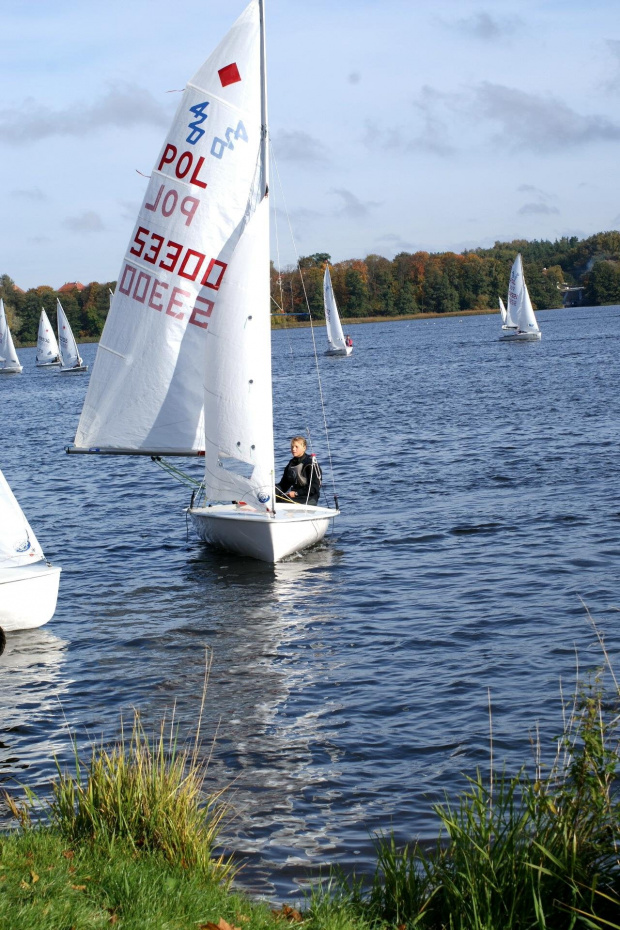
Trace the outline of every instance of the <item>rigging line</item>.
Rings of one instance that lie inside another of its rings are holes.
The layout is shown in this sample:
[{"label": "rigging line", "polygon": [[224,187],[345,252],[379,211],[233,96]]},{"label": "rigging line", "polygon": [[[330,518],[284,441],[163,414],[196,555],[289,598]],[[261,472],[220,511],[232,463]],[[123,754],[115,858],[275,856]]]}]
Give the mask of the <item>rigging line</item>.
[{"label": "rigging line", "polygon": [[[276,246],[276,255],[278,271],[278,283],[280,294],[280,308],[284,314],[284,301],[282,280],[280,251],[279,240],[279,228],[277,220],[277,200],[276,190],[274,184],[273,196],[272,200],[274,212],[274,230]],[[281,189],[281,183],[272,140],[270,135],[269,140],[269,153],[274,165]],[[286,324],[286,316],[283,321],[285,330],[287,330],[287,335],[290,357],[294,358],[293,348],[290,331]]]},{"label": "rigging line", "polygon": [[281,181],[277,162],[274,155],[274,165],[282,194],[282,198],[284,205],[284,210],[288,223],[291,238],[297,261],[297,268],[299,272],[305,301],[310,323],[314,355],[324,428],[334,496],[336,496],[336,492],[332,457],[325,408],[324,398],[320,373],[313,321],[302,271],[299,262],[299,254],[293,232],[284,192]]},{"label": "rigging line", "polygon": [[198,487],[203,481],[194,478],[182,471],[177,467],[158,456],[151,456],[151,460],[157,464],[161,468],[177,480],[189,487]]}]

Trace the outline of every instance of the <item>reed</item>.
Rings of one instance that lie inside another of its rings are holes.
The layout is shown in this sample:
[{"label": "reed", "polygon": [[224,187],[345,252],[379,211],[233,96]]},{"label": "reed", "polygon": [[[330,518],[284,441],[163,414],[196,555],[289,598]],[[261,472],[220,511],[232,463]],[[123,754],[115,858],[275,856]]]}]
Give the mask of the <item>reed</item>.
[{"label": "reed", "polygon": [[398,847],[393,834],[376,839],[376,872],[366,884],[333,872],[329,884],[314,890],[307,909],[312,928],[319,930],[328,907],[324,898],[331,895],[341,910],[344,899],[350,912],[374,927],[423,928],[427,930],[571,930],[576,927],[620,929],[620,742],[618,732],[620,693],[615,677],[612,691],[604,690],[600,675],[580,685],[555,757],[544,778],[539,765],[533,776],[523,770],[515,775],[484,778],[479,772],[455,803],[446,802],[435,807],[439,823],[439,841],[430,851],[417,843]]}]

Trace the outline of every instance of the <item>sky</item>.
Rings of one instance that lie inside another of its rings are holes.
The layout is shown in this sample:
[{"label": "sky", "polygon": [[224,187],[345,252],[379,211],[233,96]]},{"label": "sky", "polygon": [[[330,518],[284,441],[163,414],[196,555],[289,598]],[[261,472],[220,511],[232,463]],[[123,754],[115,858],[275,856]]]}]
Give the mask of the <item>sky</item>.
[{"label": "sky", "polygon": [[[266,0],[270,136],[276,164],[271,176],[279,230],[272,237],[272,258],[280,268],[294,264],[296,256],[326,251],[334,262],[376,254],[391,258],[403,251],[460,251],[518,238],[584,237],[620,226],[620,4],[615,0],[533,0],[473,2],[459,0]],[[180,91],[244,9],[244,0],[105,0],[0,0],[0,268],[22,288],[116,279],[155,160],[166,137]]]}]

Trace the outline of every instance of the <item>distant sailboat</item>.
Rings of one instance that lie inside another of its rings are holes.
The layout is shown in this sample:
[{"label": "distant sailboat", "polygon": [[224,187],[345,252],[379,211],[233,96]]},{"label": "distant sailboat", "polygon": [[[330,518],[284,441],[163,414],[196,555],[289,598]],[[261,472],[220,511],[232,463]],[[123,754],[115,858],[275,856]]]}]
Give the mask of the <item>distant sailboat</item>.
[{"label": "distant sailboat", "polygon": [[15,349],[10,331],[6,318],[3,301],[0,297],[0,374],[21,373],[23,367],[20,363]]},{"label": "distant sailboat", "polygon": [[270,303],[268,134],[263,0],[252,0],[229,32],[187,85],[157,161],[125,257],[101,339],[73,447],[67,451],[98,454],[197,455],[205,457],[204,479],[188,511],[199,538],[214,546],[272,563],[322,540],[338,509],[275,501]]},{"label": "distant sailboat", "polygon": [[61,366],[60,373],[77,372],[82,372],[87,371],[88,366],[84,365],[79,353],[77,345],[67,317],[59,299],[57,299],[57,326],[59,339]]},{"label": "distant sailboat", "polygon": [[0,628],[5,632],[28,629],[41,626],[50,620],[55,612],[61,568],[50,565],[46,560],[40,545],[4,476],[0,470]]},{"label": "distant sailboat", "polygon": [[537,323],[525,281],[523,270],[522,257],[518,254],[513,264],[510,277],[508,293],[507,323],[501,328],[505,330],[509,325],[511,330],[503,333],[499,338],[504,341],[536,341],[541,339],[541,333]]},{"label": "distant sailboat", "polygon": [[348,344],[343,333],[332,285],[328,264],[326,263],[324,277],[324,304],[326,325],[328,344],[327,355],[336,356],[349,356],[352,352],[352,345]]},{"label": "distant sailboat", "polygon": [[61,364],[58,344],[50,322],[44,309],[42,309],[40,318],[37,343],[36,366],[41,367],[49,367]]}]

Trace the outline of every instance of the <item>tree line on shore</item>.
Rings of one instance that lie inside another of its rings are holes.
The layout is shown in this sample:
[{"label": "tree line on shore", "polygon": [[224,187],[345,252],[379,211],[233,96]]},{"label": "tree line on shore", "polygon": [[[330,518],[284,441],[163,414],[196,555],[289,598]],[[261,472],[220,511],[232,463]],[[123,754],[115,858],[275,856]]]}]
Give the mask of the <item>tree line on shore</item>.
[{"label": "tree line on shore", "polygon": [[[343,318],[386,317],[418,314],[494,310],[500,296],[505,300],[511,266],[517,253],[522,253],[527,284],[535,309],[562,307],[563,301],[562,286],[583,287],[578,302],[589,306],[620,303],[620,231],[606,231],[586,238],[564,237],[553,242],[546,240],[498,242],[491,248],[468,250],[462,253],[401,252],[392,260],[373,254],[332,264],[331,271],[334,293]],[[59,293],[47,285],[22,291],[6,273],[0,277],[0,295],[3,299],[12,333],[18,345],[35,342],[41,308],[53,315],[59,296],[77,338],[99,338],[103,328],[116,282],[92,283]],[[289,316],[302,317],[310,311],[314,319],[323,320],[323,270],[330,257],[327,252],[301,257],[298,267],[279,270],[271,266],[272,312],[282,320]]]}]

